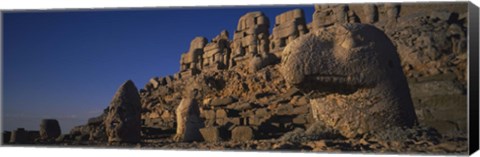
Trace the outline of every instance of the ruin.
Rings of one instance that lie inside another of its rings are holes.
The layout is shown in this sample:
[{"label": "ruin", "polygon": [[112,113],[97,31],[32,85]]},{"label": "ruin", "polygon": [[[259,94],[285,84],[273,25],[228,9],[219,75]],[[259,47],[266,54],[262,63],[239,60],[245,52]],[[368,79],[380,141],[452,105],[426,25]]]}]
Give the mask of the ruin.
[{"label": "ruin", "polygon": [[240,18],[238,23],[237,28],[234,33],[232,44],[232,58],[231,67],[239,64],[246,64],[247,60],[258,54],[261,54],[269,52],[269,29],[270,23],[268,18],[261,12],[251,12],[244,15]]},{"label": "ruin", "polygon": [[229,35],[227,31],[223,30],[219,35],[215,37],[212,41],[205,46],[203,50],[204,51],[203,58],[202,62],[203,61],[202,65],[203,69],[208,70],[216,70],[227,69],[230,65],[230,59],[231,51],[230,46]]},{"label": "ruin", "polygon": [[308,30],[306,25],[305,16],[303,10],[299,9],[295,9],[281,14],[276,16],[275,21],[275,25],[272,31],[272,34],[270,38],[271,43],[270,44],[270,49],[277,57],[281,57],[281,53],[284,47],[292,41],[297,38],[301,35],[308,33]]},{"label": "ruin", "polygon": [[[261,11],[250,12],[241,16],[230,40],[228,30],[223,30],[210,41],[203,37],[196,37],[191,41],[188,51],[181,55],[180,72],[167,76],[153,76],[139,93],[139,102],[135,101],[141,109],[135,108],[135,115],[140,114],[141,124],[135,124],[135,131],[129,132],[137,137],[132,143],[139,142],[139,138],[151,140],[175,148],[185,146],[214,145],[220,143],[235,147],[264,149],[259,145],[248,142],[274,139],[281,142],[265,146],[266,150],[287,148],[325,150],[325,143],[311,143],[312,140],[361,138],[364,143],[328,143],[335,146],[351,145],[353,149],[363,150],[365,144],[378,146],[379,150],[390,151],[435,150],[435,142],[422,136],[414,140],[424,140],[426,144],[400,143],[405,147],[393,148],[389,145],[370,142],[369,139],[388,138],[391,134],[378,132],[391,129],[399,136],[411,137],[408,129],[440,139],[436,131],[417,127],[416,123],[435,128],[444,135],[460,136],[466,132],[466,117],[458,115],[465,114],[466,64],[466,16],[459,6],[443,6],[444,11],[433,11],[428,14],[409,14],[419,9],[407,5],[389,4],[336,4],[332,5],[315,5],[314,15],[306,15],[299,8],[276,15],[271,35],[269,31],[270,21]],[[70,133],[71,139],[86,140],[99,140],[116,135],[109,123],[118,123],[110,118],[113,112],[108,108],[102,115],[94,118],[85,125],[74,128]],[[198,95],[188,97],[187,92],[194,87]],[[453,108],[447,103],[463,102]],[[305,16],[312,16],[312,23],[305,21]],[[455,118],[446,118],[450,114],[456,114]],[[194,142],[187,144],[182,142],[203,141],[199,144]],[[357,102],[353,106],[345,102]],[[431,41],[442,41],[437,44]],[[241,146],[237,143],[248,143]]]}]

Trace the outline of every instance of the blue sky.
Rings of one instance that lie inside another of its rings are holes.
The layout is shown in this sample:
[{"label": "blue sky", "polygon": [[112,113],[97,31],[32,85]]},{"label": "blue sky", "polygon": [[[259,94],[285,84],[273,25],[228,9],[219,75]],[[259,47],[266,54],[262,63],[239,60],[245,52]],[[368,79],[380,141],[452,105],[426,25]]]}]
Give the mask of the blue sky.
[{"label": "blue sky", "polygon": [[310,22],[314,10],[313,6],[262,6],[264,7],[194,8],[161,8],[122,10],[25,11],[19,12],[3,12],[3,42],[3,74],[3,95],[2,110],[3,130],[12,130],[19,127],[23,127],[29,130],[38,130],[41,119],[48,118],[54,118],[58,119],[62,128],[62,133],[68,133],[71,127],[86,123],[87,119],[98,115],[108,106],[118,86],[128,79],[133,80],[138,88],[142,88],[151,77],[171,75],[179,70],[180,55],[188,50],[190,41],[196,36],[203,36],[210,40],[217,35],[224,29],[228,30],[232,39],[239,17],[250,11],[262,11],[269,17],[272,29],[276,15],[292,9],[299,8],[303,9],[308,23]]}]

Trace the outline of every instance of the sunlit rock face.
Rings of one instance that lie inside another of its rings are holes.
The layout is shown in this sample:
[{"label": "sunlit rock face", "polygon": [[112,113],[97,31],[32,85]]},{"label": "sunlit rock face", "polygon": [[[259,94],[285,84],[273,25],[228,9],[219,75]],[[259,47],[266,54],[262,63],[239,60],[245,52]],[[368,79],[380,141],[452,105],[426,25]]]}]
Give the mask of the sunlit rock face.
[{"label": "sunlit rock face", "polygon": [[134,143],[140,141],[141,129],[141,106],[140,97],[137,88],[131,80],[129,80],[122,85],[117,91],[112,100],[109,107],[107,116],[105,119],[104,123],[109,142],[125,142]]},{"label": "sunlit rock face", "polygon": [[325,28],[300,37],[287,46],[283,53],[281,72],[287,83],[296,87],[308,95],[314,118],[339,131],[346,137],[351,137],[371,131],[389,129],[393,127],[411,127],[417,122],[407,82],[403,73],[395,47],[385,34],[374,26],[362,24],[343,24]]}]

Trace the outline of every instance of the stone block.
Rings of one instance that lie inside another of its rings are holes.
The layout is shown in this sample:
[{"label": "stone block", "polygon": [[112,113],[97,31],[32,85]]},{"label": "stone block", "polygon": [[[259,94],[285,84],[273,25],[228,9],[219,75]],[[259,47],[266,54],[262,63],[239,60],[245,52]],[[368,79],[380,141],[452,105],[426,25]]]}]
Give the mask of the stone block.
[{"label": "stone block", "polygon": [[296,107],[293,109],[293,114],[305,114],[309,112],[310,112],[310,106],[306,105],[302,106]]},{"label": "stone block", "polygon": [[154,89],[158,88],[159,84],[159,83],[157,79],[159,78],[155,77],[153,79],[152,77],[149,81],[150,84],[152,84],[152,86]]},{"label": "stone block", "polygon": [[206,119],[215,119],[216,118],[216,114],[214,110],[204,110],[204,115]]},{"label": "stone block", "polygon": [[240,125],[241,123],[241,118],[237,117],[233,117],[235,118],[228,118],[227,121],[235,125]]},{"label": "stone block", "polygon": [[213,99],[211,103],[209,104],[212,106],[224,106],[232,103],[237,101],[237,100],[230,96],[227,97],[214,99]]},{"label": "stone block", "polygon": [[260,108],[256,110],[255,113],[255,117],[260,117],[258,118],[262,117],[265,117],[270,115],[270,114],[267,108]]},{"label": "stone block", "polygon": [[238,126],[233,129],[231,134],[233,142],[234,141],[238,141],[242,142],[252,140],[254,137],[252,128],[251,128],[247,126]]},{"label": "stone block", "polygon": [[240,116],[244,117],[248,117],[256,115],[255,114],[253,110],[245,110],[241,112],[240,111]]},{"label": "stone block", "polygon": [[225,110],[221,109],[217,109],[216,112],[216,114],[215,114],[217,118],[226,118],[227,116],[227,112]]},{"label": "stone block", "polygon": [[302,125],[307,123],[307,119],[305,114],[301,115],[300,115],[296,117],[292,120],[293,124],[298,124]]},{"label": "stone block", "polygon": [[294,108],[293,107],[291,104],[279,104],[277,108],[275,110],[275,114],[280,115],[292,115],[293,113]]},{"label": "stone block", "polygon": [[229,122],[230,122],[228,118],[216,118],[215,121],[216,124],[219,125],[224,125],[228,123]]},{"label": "stone block", "polygon": [[200,131],[201,134],[204,140],[204,141],[209,142],[216,142],[221,141],[219,130],[217,127],[207,127],[205,128],[201,128]]}]

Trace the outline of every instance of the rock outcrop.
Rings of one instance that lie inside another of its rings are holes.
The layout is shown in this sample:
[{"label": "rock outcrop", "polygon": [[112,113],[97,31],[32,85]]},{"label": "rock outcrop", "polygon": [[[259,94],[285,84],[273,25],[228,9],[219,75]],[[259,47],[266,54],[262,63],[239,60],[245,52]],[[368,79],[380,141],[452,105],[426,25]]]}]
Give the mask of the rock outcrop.
[{"label": "rock outcrop", "polygon": [[111,102],[106,116],[104,122],[105,127],[109,142],[125,142],[134,143],[140,141],[141,127],[141,106],[140,97],[137,89],[132,81],[128,79],[128,81],[121,85],[115,94]]}]

